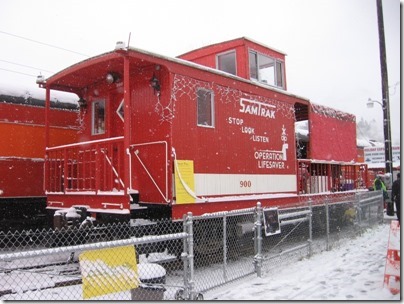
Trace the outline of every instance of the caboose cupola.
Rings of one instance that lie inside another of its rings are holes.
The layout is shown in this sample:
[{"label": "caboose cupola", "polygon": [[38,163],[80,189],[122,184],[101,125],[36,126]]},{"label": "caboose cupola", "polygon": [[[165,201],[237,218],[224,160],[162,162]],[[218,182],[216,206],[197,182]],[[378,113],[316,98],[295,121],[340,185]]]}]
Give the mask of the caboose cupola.
[{"label": "caboose cupola", "polygon": [[179,58],[194,62],[206,66],[220,70],[236,76],[275,88],[279,89],[286,90],[285,58],[286,54],[280,51],[262,44],[246,37],[236,39],[211,45],[180,55]]}]

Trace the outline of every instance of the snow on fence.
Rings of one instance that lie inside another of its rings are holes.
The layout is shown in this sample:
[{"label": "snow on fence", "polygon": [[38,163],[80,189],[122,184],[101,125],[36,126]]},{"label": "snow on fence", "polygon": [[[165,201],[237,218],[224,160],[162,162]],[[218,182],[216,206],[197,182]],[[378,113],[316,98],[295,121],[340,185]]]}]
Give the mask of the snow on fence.
[{"label": "snow on fence", "polygon": [[135,221],[129,224],[118,224],[80,229],[29,231],[0,234],[0,300],[142,300],[203,299],[203,293],[249,275],[265,276],[278,269],[305,257],[339,246],[344,239],[359,236],[365,229],[383,222],[383,200],[381,192],[364,192],[358,192],[353,200],[351,196],[341,197],[336,201],[332,195],[321,201],[314,196],[307,205],[296,208],[262,208],[260,203],[254,208],[195,217],[190,214],[184,215],[183,221],[176,222],[166,221]]}]

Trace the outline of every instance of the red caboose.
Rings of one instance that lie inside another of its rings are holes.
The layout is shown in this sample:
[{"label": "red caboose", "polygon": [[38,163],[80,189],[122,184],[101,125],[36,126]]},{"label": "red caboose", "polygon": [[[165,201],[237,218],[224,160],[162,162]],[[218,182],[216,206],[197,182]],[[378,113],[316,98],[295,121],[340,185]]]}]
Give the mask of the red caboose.
[{"label": "red caboose", "polygon": [[[258,199],[266,206],[296,201],[299,180],[295,136],[295,121],[308,119],[310,104],[308,100],[286,92],[285,54],[245,38],[241,38],[207,47],[182,55],[182,59],[170,58],[118,44],[115,50],[89,59],[67,68],[42,83],[49,100],[50,89],[72,92],[78,95],[83,118],[81,138],[74,144],[46,149],[45,187],[50,211],[78,205],[97,216],[98,220],[142,215],[146,207],[149,216],[180,218],[187,211],[199,214],[254,206]],[[47,110],[47,121],[51,116]]]}]

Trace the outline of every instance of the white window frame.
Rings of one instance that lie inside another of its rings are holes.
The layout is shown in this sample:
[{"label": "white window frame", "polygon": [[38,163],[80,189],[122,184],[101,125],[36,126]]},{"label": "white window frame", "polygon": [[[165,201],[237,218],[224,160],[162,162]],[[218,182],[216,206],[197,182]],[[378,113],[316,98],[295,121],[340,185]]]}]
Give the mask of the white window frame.
[{"label": "white window frame", "polygon": [[[196,92],[197,104],[197,126],[202,127],[210,128],[214,128],[215,126],[215,120],[214,101],[214,93],[212,90],[200,87],[198,87]],[[211,124],[203,124],[199,122],[199,96],[198,92],[201,91],[202,91],[210,93],[210,110]]]},{"label": "white window frame", "polygon": [[[106,113],[106,103],[104,99],[99,99],[101,100],[95,100],[92,104],[92,126],[91,124],[92,131],[91,129],[92,135],[100,135],[105,134]],[[95,116],[96,104],[100,104],[101,103],[103,104],[104,112],[103,122],[103,126],[102,130],[96,130],[95,127],[95,121],[96,117]]]},{"label": "white window frame", "polygon": [[[248,70],[250,74],[250,80],[255,81],[271,86],[284,89],[285,88],[284,61],[275,58],[265,54],[256,51],[252,49],[249,49],[249,54],[248,58],[249,62],[249,68]],[[274,82],[273,84],[265,82],[265,81],[261,78],[259,70],[260,62],[260,56],[264,56],[269,58],[273,60],[274,62],[274,74],[273,76]],[[257,60],[256,72],[258,79],[256,78],[251,77],[251,73],[250,68],[251,67],[250,56],[251,52],[252,53],[256,55],[255,57]],[[278,85],[279,81],[278,77],[278,67],[280,64],[281,74],[280,72],[281,78],[281,85]]]},{"label": "white window frame", "polygon": [[[221,71],[226,72],[233,75],[237,76],[237,57],[236,50],[231,50],[229,51],[225,51],[227,52],[220,53],[216,55],[216,68]],[[221,70],[219,65],[220,59],[219,61],[219,57],[228,55],[230,54],[234,54],[234,64],[235,72],[234,74],[227,71]]]}]

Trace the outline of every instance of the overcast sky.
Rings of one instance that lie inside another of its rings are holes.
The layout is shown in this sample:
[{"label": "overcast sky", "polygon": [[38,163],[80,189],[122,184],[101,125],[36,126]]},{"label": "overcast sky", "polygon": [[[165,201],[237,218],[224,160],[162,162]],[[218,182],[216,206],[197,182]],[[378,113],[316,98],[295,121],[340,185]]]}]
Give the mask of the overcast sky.
[{"label": "overcast sky", "polygon": [[[131,32],[130,45],[160,54],[173,57],[202,46],[245,36],[286,53],[286,75],[289,92],[308,98],[315,103],[328,106],[354,114],[358,122],[362,117],[367,120],[376,119],[377,128],[382,132],[382,108],[377,105],[372,109],[366,108],[366,101],[370,98],[381,101],[382,97],[376,5],[376,0],[253,0],[245,1],[223,0],[117,0],[113,1],[95,0],[43,0],[39,1],[23,0],[0,0],[0,87],[17,85],[25,90],[34,90],[36,76],[40,73],[46,77],[74,63],[113,49],[118,40],[127,42]],[[397,0],[383,0],[383,7],[389,81],[392,134],[393,143],[399,144],[400,132],[400,17],[401,3]]]}]

